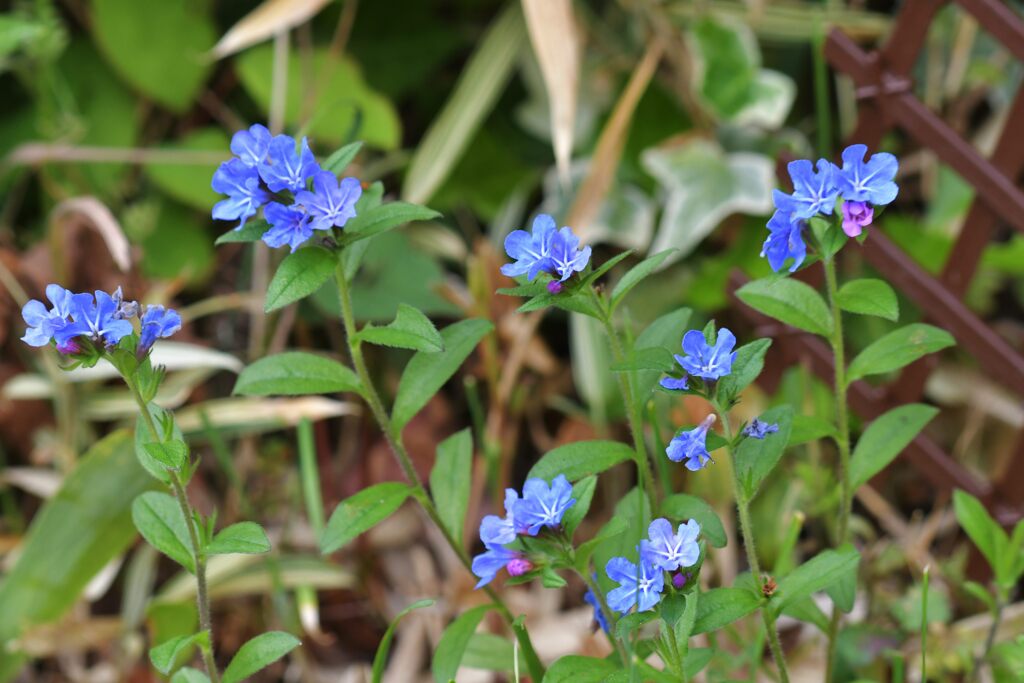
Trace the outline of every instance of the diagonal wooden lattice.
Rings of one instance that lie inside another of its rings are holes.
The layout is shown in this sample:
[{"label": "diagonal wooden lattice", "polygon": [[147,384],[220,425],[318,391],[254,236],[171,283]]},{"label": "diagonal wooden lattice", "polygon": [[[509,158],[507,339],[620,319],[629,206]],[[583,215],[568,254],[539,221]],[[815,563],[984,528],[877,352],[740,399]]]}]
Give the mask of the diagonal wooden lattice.
[{"label": "diagonal wooden lattice", "polygon": [[[824,54],[833,68],[853,79],[859,104],[858,125],[849,140],[877,149],[885,134],[896,129],[933,154],[972,186],[976,194],[959,235],[939,276],[930,275],[879,230],[872,231],[861,251],[866,260],[920,307],[931,321],[948,330],[988,376],[1018,396],[1024,396],[1024,356],[967,307],[963,300],[984,250],[1002,223],[1024,233],[1024,192],[1017,182],[1024,171],[1024,86],[1017,92],[992,156],[987,159],[912,93],[911,73],[936,14],[947,2],[940,0],[906,0],[884,47],[867,53],[839,30],[833,30],[827,40]],[[925,434],[919,435],[902,455],[940,490],[960,488],[980,497],[1004,524],[1020,518],[1024,503],[1024,432],[1020,433],[1011,469],[997,482],[989,482],[968,471]],[[936,359],[928,358],[905,368],[897,380],[882,388],[856,381],[850,388],[850,407],[864,418],[873,419],[897,404],[919,400]],[[1024,63],[1024,21],[1001,0],[957,0],[958,4],[1016,58]],[[792,362],[806,362],[821,378],[831,381],[833,370],[830,349],[821,340],[778,325],[742,305],[741,309],[777,340],[783,354]],[[743,283],[743,276],[735,274],[731,283],[734,288]]]}]

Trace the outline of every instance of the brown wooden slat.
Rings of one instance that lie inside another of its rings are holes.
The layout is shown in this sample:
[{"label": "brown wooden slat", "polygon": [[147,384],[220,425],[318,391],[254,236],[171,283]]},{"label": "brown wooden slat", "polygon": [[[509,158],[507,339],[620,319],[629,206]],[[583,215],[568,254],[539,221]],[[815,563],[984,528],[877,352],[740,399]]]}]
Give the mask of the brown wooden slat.
[{"label": "brown wooden slat", "polygon": [[974,16],[981,26],[988,32],[1019,60],[1024,62],[1024,20],[1009,5],[1005,0],[957,0],[958,4]]}]

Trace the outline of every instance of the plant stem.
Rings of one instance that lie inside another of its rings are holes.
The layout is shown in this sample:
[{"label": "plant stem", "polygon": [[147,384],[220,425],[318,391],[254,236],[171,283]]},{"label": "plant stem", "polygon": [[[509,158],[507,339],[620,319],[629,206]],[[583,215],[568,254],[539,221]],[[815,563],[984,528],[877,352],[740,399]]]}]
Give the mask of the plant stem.
[{"label": "plant stem", "polygon": [[[749,508],[749,502],[743,494],[733,455],[733,436],[727,411],[714,400],[712,404],[722,422],[723,434],[727,443],[726,447],[732,466],[734,495],[736,499],[742,539],[748,563],[759,593],[764,596],[764,583],[761,568],[757,557]],[[769,646],[776,664],[782,683],[789,683],[788,671],[775,623],[775,619],[769,606],[765,605],[760,609],[769,641]]]},{"label": "plant stem", "polygon": [[975,676],[977,680],[981,680],[981,667],[984,661],[993,647],[998,630],[1003,614],[1004,609],[1011,596],[1004,597],[1003,591],[999,588],[997,592],[995,609],[993,613],[993,619],[987,634],[984,646],[982,652],[975,660]]},{"label": "plant stem", "polygon": [[[219,683],[219,674],[213,654],[214,641],[206,574],[206,560],[195,524],[195,516],[187,497],[185,488],[176,471],[168,469],[167,473],[173,490],[186,524],[194,562],[197,587],[197,602],[200,630],[209,633],[209,647],[200,647],[210,683]],[[139,408],[149,431],[154,441],[162,441],[159,431],[146,404],[133,381],[126,377],[124,378]]]},{"label": "plant stem", "polygon": [[[374,386],[361,351],[361,343],[358,339],[348,282],[344,272],[344,267],[340,262],[335,271],[335,279],[339,294],[339,300],[349,352],[354,368],[362,386],[361,394],[368,404],[375,419],[410,484],[414,487],[414,497],[442,534],[446,541],[468,571],[472,572],[472,562],[460,543],[453,537],[442,522],[438,512],[414,466],[400,435],[395,428],[379,394]],[[485,586],[484,590],[515,634],[520,644],[532,678],[537,681],[543,680],[544,669],[525,629],[517,624],[512,612],[491,586]]]},{"label": "plant stem", "polygon": [[[840,506],[838,528],[836,535],[836,547],[840,546],[848,540],[849,530],[849,522],[852,512],[852,493],[849,476],[850,462],[850,434],[844,340],[842,318],[837,297],[838,289],[834,256],[823,259],[827,293],[831,309],[833,322],[830,343],[833,351],[834,375],[834,385],[837,429],[836,440],[839,456]],[[840,610],[834,608],[828,631],[828,649],[826,667],[826,683],[831,683],[838,643],[837,639],[841,614]]]}]

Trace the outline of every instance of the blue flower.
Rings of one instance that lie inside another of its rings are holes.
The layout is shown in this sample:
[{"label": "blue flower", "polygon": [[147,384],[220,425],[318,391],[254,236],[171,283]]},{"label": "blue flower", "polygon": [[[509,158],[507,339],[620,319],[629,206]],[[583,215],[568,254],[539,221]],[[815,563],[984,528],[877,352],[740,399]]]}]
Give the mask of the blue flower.
[{"label": "blue flower", "polygon": [[42,302],[33,299],[24,305],[22,311],[22,316],[28,327],[24,336],[20,339],[30,346],[39,347],[49,344],[56,334],[68,324],[67,319],[71,312],[70,308],[72,293],[57,284],[51,284],[46,287],[46,294],[53,306],[49,310]]},{"label": "blue flower", "polygon": [[640,556],[644,562],[666,571],[693,566],[698,561],[700,552],[697,540],[701,527],[694,519],[678,526],[678,530],[674,532],[671,523],[666,519],[660,518],[652,521],[649,526],[649,538],[641,541]]},{"label": "blue flower", "polygon": [[552,237],[550,256],[555,273],[559,276],[559,281],[563,282],[575,272],[579,272],[585,269],[590,259],[592,248],[588,246],[578,250],[579,239],[569,227],[563,227]]},{"label": "blue flower", "polygon": [[213,207],[212,218],[220,220],[240,220],[236,230],[242,228],[249,217],[254,216],[262,205],[269,201],[270,195],[261,186],[257,170],[239,159],[232,159],[223,163],[214,174],[211,185],[214,191],[228,195],[228,199],[221,200]]},{"label": "blue flower", "polygon": [[329,230],[336,226],[343,227],[348,220],[356,215],[355,206],[363,191],[357,178],[347,177],[339,182],[335,175],[327,171],[320,171],[313,176],[313,192],[304,190],[296,193],[295,202],[303,206],[311,218],[311,229],[316,230]]},{"label": "blue flower", "polygon": [[552,244],[557,233],[555,220],[549,215],[541,214],[535,218],[532,227],[532,234],[523,230],[515,230],[506,237],[504,244],[507,255],[515,261],[501,266],[501,272],[508,277],[516,277],[526,274],[529,281],[533,281],[540,272],[550,272],[554,268],[551,260]]},{"label": "blue flower", "polygon": [[610,626],[607,618],[596,595],[589,588],[584,595],[584,600],[593,607],[595,620],[604,632],[610,633]]},{"label": "blue flower", "polygon": [[713,461],[706,447],[706,439],[707,433],[716,418],[712,413],[699,425],[693,429],[682,432],[674,437],[666,449],[666,456],[674,462],[680,462],[686,459],[685,466],[691,471],[697,471],[703,468],[709,461]]},{"label": "blue flower", "polygon": [[874,207],[866,202],[848,200],[844,200],[842,206],[842,227],[846,235],[850,237],[856,237],[860,235],[864,227],[868,226],[873,222]]},{"label": "blue flower", "polygon": [[876,206],[886,205],[894,200],[898,192],[898,187],[894,180],[898,167],[898,161],[892,154],[884,153],[873,154],[865,163],[864,158],[867,152],[866,145],[857,144],[847,147],[842,154],[843,165],[841,169],[834,166],[833,171],[836,186],[844,200],[866,202]]},{"label": "blue flower", "polygon": [[761,257],[766,257],[773,271],[777,272],[782,269],[787,259],[792,258],[793,262],[789,270],[793,272],[805,261],[807,249],[802,236],[803,220],[789,217],[784,211],[776,211],[767,224],[770,233],[764,243],[761,253]]},{"label": "blue flower", "polygon": [[262,235],[262,239],[268,246],[275,248],[288,244],[293,252],[313,235],[309,215],[293,206],[288,206],[275,202],[269,202],[264,209],[264,216],[272,227]]},{"label": "blue flower", "polygon": [[116,306],[115,317],[121,319],[130,319],[135,317],[139,314],[140,307],[137,301],[128,300],[124,300],[122,289],[120,285],[115,291],[112,296]]},{"label": "blue flower", "polygon": [[504,545],[513,542],[519,533],[526,533],[526,526],[522,524],[517,524],[514,515],[515,502],[519,499],[518,493],[513,489],[509,488],[505,490],[505,499],[504,506],[507,514],[504,519],[494,515],[486,515],[481,522],[479,531],[481,540],[488,546],[495,545]]},{"label": "blue flower", "polygon": [[86,293],[72,295],[70,303],[70,313],[73,321],[55,333],[55,338],[60,346],[79,336],[87,336],[95,340],[101,340],[108,345],[117,344],[121,339],[133,332],[133,326],[129,321],[117,317],[118,307],[117,302],[106,292],[96,290],[95,297]]},{"label": "blue flower", "polygon": [[269,142],[269,162],[260,162],[258,166],[259,175],[273,193],[288,190],[294,193],[306,190],[307,180],[321,170],[310,149],[306,137],[301,140],[300,149],[296,151],[296,142],[291,136],[277,135]]},{"label": "blue flower", "polygon": [[182,322],[179,314],[174,310],[158,305],[148,306],[141,320],[140,338],[136,353],[141,357],[152,347],[157,338],[167,338],[180,330]]},{"label": "blue flower", "polygon": [[539,478],[533,478],[526,481],[523,490],[523,498],[514,502],[513,507],[514,520],[517,525],[523,525],[528,535],[535,536],[542,527],[557,528],[561,523],[564,512],[576,502],[572,495],[572,486],[564,475],[558,475],[549,486],[545,481]]},{"label": "blue flower", "polygon": [[787,167],[795,189],[792,195],[777,190],[773,191],[774,203],[778,210],[795,218],[809,218],[819,213],[832,214],[838,192],[833,176],[833,165],[823,158],[817,161],[817,174],[809,160],[799,160],[791,162]]},{"label": "blue flower", "polygon": [[733,351],[736,340],[732,332],[725,327],[718,332],[715,344],[711,345],[707,343],[704,333],[698,330],[690,330],[683,336],[682,345],[685,356],[675,355],[675,359],[684,370],[691,375],[700,377],[706,380],[716,380],[730,374],[737,353]]},{"label": "blue flower", "polygon": [[268,154],[272,135],[267,128],[260,124],[254,124],[247,130],[239,130],[233,135],[230,145],[231,151],[246,165],[254,168],[265,162]]},{"label": "blue flower", "polygon": [[768,434],[778,432],[779,428],[778,423],[767,423],[755,418],[751,423],[744,428],[742,434],[748,437],[758,439],[764,439]]},{"label": "blue flower", "polygon": [[641,560],[639,567],[624,557],[613,557],[606,564],[606,573],[610,579],[621,585],[607,593],[608,608],[625,615],[635,606],[641,611],[651,610],[660,600],[664,585],[664,572]]},{"label": "blue flower", "polygon": [[522,553],[499,546],[487,546],[487,550],[483,553],[474,557],[471,566],[473,574],[479,578],[476,588],[482,587],[490,583],[501,569],[508,568],[510,575],[515,576],[521,575],[532,569],[532,564]]},{"label": "blue flower", "polygon": [[668,390],[688,390],[688,376],[684,374],[681,378],[665,377],[660,380],[660,386]]}]

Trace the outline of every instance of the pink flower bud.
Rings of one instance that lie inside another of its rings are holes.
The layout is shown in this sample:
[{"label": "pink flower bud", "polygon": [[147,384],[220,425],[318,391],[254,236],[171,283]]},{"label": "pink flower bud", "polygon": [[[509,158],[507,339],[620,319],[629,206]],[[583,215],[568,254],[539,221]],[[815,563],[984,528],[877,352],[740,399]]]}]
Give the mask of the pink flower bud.
[{"label": "pink flower bud", "polygon": [[532,570],[534,565],[526,558],[516,558],[509,562],[506,567],[509,575],[513,577],[518,577]]}]

